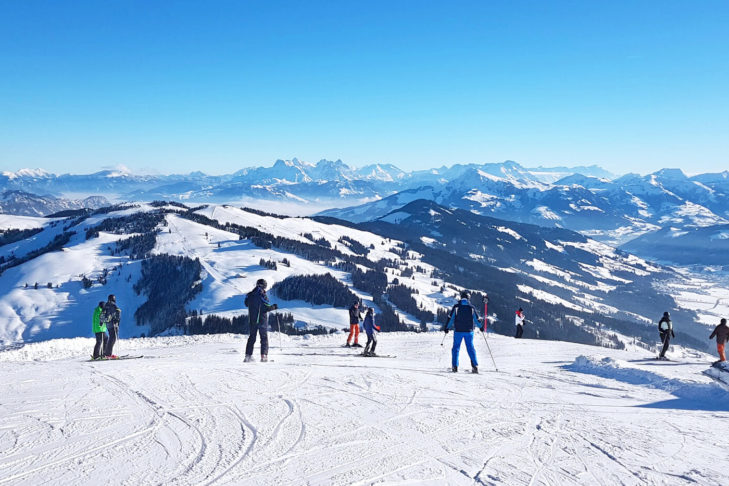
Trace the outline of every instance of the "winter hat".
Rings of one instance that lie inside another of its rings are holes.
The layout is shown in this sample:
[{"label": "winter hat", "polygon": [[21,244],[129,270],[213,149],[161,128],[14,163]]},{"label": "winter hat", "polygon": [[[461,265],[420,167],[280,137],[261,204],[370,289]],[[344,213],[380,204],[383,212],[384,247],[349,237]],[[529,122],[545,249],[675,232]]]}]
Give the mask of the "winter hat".
[{"label": "winter hat", "polygon": [[98,304],[99,307],[103,307],[105,303],[102,301],[101,300]]},{"label": "winter hat", "polygon": [[668,311],[667,311],[665,312],[664,312],[663,316],[667,318],[671,316],[670,315]]},{"label": "winter hat", "polygon": [[110,302],[114,302],[115,303],[116,301],[115,296],[114,294],[110,294],[108,297],[108,301]]},{"label": "winter hat", "polygon": [[371,307],[367,309],[367,315],[372,315],[374,311],[372,307]]},{"label": "winter hat", "polygon": [[470,297],[470,292],[467,290],[462,290],[460,293],[460,297],[463,299],[469,299]]},{"label": "winter hat", "polygon": [[722,325],[726,325],[727,321],[726,318],[722,318],[720,321],[721,326]]},{"label": "winter hat", "polygon": [[519,312],[523,312],[523,308],[520,307],[518,310]]}]

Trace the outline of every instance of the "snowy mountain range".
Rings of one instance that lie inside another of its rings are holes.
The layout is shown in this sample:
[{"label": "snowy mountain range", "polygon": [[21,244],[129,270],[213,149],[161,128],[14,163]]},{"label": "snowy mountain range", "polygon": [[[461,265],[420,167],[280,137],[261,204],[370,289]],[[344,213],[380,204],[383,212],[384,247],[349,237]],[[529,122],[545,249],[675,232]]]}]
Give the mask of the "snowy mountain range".
[{"label": "snowy mountain range", "polygon": [[95,209],[110,205],[108,200],[101,196],[90,196],[82,199],[72,200],[50,196],[40,196],[26,192],[17,190],[10,190],[0,193],[0,213],[5,214],[31,216],[45,216],[62,211],[73,210],[85,208]]},{"label": "snowy mountain range", "polygon": [[[677,332],[684,344],[703,350],[706,329],[727,306],[681,301],[680,291],[690,292],[689,283],[710,292],[717,285],[652,264],[566,229],[546,228],[480,216],[467,211],[452,210],[421,199],[375,221],[360,225],[323,218],[291,218],[222,205],[208,205],[189,208],[178,203],[128,204],[69,214],[61,218],[34,218],[3,215],[0,222],[0,339],[4,344],[88,335],[89,310],[113,292],[124,311],[124,335],[154,335],[166,332],[186,332],[186,322],[195,314],[228,318],[245,314],[242,297],[260,277],[272,284],[296,276],[329,274],[375,309],[380,316],[406,328],[437,328],[461,287],[489,295],[489,321],[493,331],[509,335],[513,332],[512,310],[524,306],[530,319],[527,336],[621,347],[634,340],[652,345],[655,317],[669,308],[682,323]],[[304,300],[284,300],[274,297],[302,325],[336,329],[347,323],[346,308],[312,304]]]}]

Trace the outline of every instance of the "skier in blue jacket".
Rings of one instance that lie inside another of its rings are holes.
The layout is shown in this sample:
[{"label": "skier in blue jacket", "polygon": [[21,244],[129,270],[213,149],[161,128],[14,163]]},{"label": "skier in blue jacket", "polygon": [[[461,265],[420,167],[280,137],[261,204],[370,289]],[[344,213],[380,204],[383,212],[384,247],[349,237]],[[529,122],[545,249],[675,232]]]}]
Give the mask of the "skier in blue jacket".
[{"label": "skier in blue jacket", "polygon": [[459,354],[462,341],[465,341],[472,368],[472,373],[478,373],[478,363],[475,348],[473,342],[475,328],[479,328],[483,332],[483,325],[479,322],[479,318],[476,309],[469,303],[470,293],[465,290],[460,293],[461,300],[452,309],[447,323],[442,330],[447,334],[451,329],[455,329],[452,353],[452,371],[457,373],[459,364]]},{"label": "skier in blue jacket", "polygon": [[367,336],[367,342],[364,350],[363,355],[369,357],[373,357],[377,356],[375,353],[375,348],[377,344],[377,340],[376,331],[380,331],[380,327],[375,324],[374,317],[374,310],[370,307],[367,311],[363,323],[364,330]]}]

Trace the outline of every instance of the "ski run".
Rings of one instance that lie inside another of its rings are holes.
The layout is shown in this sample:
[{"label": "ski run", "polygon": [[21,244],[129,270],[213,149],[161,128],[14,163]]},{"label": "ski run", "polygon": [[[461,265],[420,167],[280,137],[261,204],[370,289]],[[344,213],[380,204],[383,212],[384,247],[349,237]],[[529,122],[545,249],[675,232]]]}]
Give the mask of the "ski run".
[{"label": "ski run", "polygon": [[489,335],[489,343],[500,372],[494,372],[484,338],[477,332],[475,344],[482,373],[471,374],[465,349],[461,353],[461,373],[450,373],[450,334],[441,347],[442,333],[382,333],[378,350],[395,358],[378,360],[358,357],[359,349],[343,349],[344,334],[293,337],[271,334],[270,363],[243,363],[244,335],[180,336],[119,340],[118,354],[143,355],[141,359],[98,362],[87,361],[94,340],[86,338],[48,340],[0,352],[0,485],[81,484],[168,485],[351,485],[379,484],[634,485],[729,485],[726,449],[729,413],[729,391],[705,373],[711,357],[673,347],[669,361],[648,360],[647,351],[610,349],[560,342],[531,340]]}]

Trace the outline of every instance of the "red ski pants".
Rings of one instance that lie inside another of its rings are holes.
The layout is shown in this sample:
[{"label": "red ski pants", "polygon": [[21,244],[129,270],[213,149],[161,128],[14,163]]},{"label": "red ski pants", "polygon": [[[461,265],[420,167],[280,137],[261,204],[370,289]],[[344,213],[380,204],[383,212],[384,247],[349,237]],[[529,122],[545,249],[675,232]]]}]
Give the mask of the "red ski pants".
[{"label": "red ski pants", "polygon": [[359,324],[354,323],[356,324],[350,324],[350,331],[349,335],[347,339],[347,344],[349,344],[351,340],[353,335],[354,335],[354,344],[358,344],[359,328]]},{"label": "red ski pants", "polygon": [[719,355],[720,361],[726,361],[725,352],[725,344],[721,344],[717,343],[717,350]]}]

